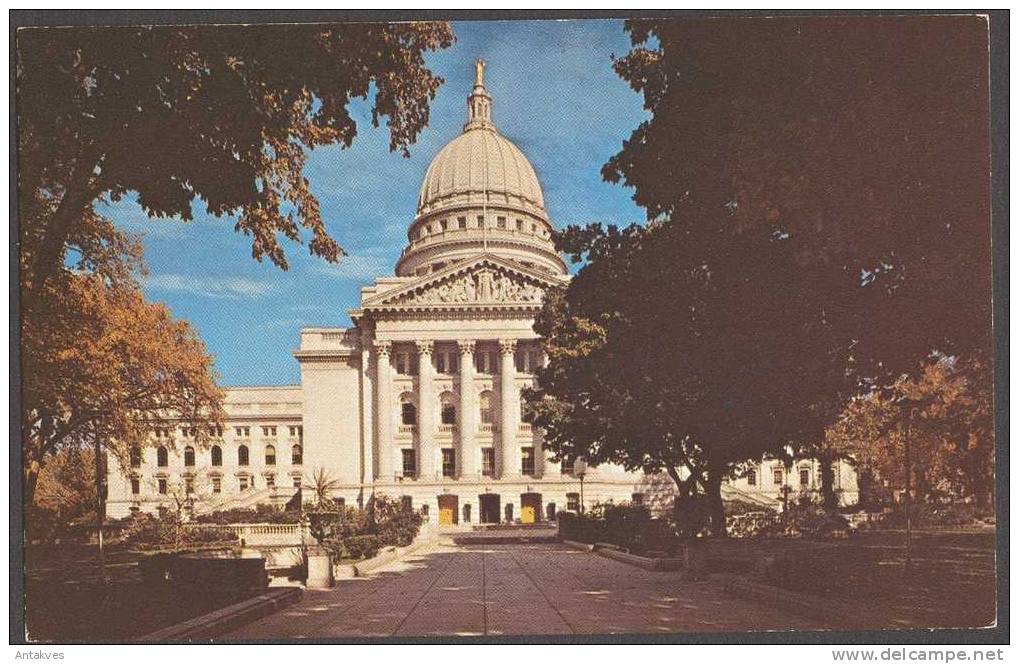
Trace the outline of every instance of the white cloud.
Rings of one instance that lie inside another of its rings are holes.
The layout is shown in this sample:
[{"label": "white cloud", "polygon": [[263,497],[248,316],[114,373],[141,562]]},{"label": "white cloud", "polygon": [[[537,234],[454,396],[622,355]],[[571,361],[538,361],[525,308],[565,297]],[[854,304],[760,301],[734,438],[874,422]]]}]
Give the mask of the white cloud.
[{"label": "white cloud", "polygon": [[348,280],[369,281],[392,272],[394,262],[391,257],[380,253],[366,253],[364,254],[343,256],[337,264],[330,263],[320,260],[315,261],[309,268],[311,272],[339,279]]},{"label": "white cloud", "polygon": [[162,274],[149,276],[145,281],[147,288],[155,291],[181,293],[218,299],[231,299],[256,298],[264,296],[271,292],[273,286],[268,282],[238,277],[225,277],[201,276],[178,274]]}]

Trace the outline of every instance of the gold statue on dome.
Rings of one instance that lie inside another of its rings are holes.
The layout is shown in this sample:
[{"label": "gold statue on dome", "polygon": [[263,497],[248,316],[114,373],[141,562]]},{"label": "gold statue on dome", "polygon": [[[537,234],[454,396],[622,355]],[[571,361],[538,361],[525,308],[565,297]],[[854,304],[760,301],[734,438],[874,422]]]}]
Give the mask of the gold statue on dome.
[{"label": "gold statue on dome", "polygon": [[475,87],[484,87],[483,79],[485,63],[484,59],[478,58],[476,61],[476,74]]}]

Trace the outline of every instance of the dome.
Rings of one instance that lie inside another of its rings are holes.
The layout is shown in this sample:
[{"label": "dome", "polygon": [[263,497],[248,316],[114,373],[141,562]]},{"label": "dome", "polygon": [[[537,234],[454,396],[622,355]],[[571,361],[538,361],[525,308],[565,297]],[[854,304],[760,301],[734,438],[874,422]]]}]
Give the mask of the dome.
[{"label": "dome", "polygon": [[540,183],[533,167],[519,148],[499,133],[491,119],[492,99],[483,85],[484,63],[478,60],[475,84],[467,100],[468,119],[461,133],[441,149],[427,169],[420,191],[416,215],[408,230],[408,244],[396,266],[397,276],[420,276],[483,252],[500,255],[523,266],[556,275],[566,274],[566,268],[551,239],[552,229],[545,207]]},{"label": "dome", "polygon": [[492,205],[519,208],[540,216],[546,216],[541,188],[533,167],[517,146],[503,136],[492,126],[467,127],[465,132],[446,145],[434,159],[428,169],[421,188],[417,210],[418,216],[444,208],[479,205]]}]

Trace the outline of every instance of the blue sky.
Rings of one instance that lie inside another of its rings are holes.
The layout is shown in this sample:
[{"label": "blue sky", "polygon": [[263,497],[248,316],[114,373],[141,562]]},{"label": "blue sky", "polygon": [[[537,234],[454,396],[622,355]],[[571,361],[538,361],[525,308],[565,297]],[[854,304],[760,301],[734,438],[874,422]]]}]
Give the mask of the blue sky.
[{"label": "blue sky", "polygon": [[391,273],[406,239],[406,230],[414,216],[419,187],[431,158],[462,129],[476,57],[487,60],[486,84],[494,99],[493,118],[500,131],[517,144],[533,164],[543,187],[548,211],[556,227],[593,222],[624,224],[645,219],[643,211],[632,203],[630,190],[601,181],[600,168],[645,117],[640,98],[611,70],[611,56],[627,53],[630,43],[620,20],[461,22],[454,25],[458,42],[450,49],[427,56],[429,66],[446,80],[431,107],[430,121],[407,158],[388,151],[388,131],[371,127],[369,103],[357,101],[352,106],[359,133],[349,150],[332,147],[311,151],[306,171],[330,232],[350,254],[335,266],[309,255],[304,245],[285,245],[292,268],[287,272],[250,258],[250,239],[233,232],[234,220],[207,215],[199,202],[193,222],[185,224],[176,219],[151,219],[130,199],[105,209],[122,229],[144,234],[145,256],[151,272],[143,283],[148,298],[166,303],[177,316],[192,322],[213,355],[223,385],[299,383],[299,367],[290,352],[297,346],[301,326],[349,326],[348,310],[356,306],[361,286]]}]

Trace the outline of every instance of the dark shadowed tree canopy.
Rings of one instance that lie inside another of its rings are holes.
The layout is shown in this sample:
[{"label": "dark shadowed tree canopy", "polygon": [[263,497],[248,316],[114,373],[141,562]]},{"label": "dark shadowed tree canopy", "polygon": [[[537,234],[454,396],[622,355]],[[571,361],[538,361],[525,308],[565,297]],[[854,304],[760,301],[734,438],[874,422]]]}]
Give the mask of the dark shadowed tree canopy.
[{"label": "dark shadowed tree canopy", "polygon": [[791,235],[801,259],[824,265],[808,296],[825,306],[829,322],[853,341],[858,363],[912,372],[934,347],[953,354],[989,353],[991,292],[989,194],[988,29],[985,17],[910,17],[634,21],[627,24],[635,47],[615,64],[618,73],[642,94],[653,117],[638,128],[602,173],[633,188],[635,201],[647,209],[649,217],[696,218],[696,223],[727,216],[733,229],[769,224]]},{"label": "dark shadowed tree canopy", "polygon": [[[741,461],[810,450],[854,392],[916,370],[933,351],[979,357],[990,350],[989,170],[986,21],[978,18],[863,18],[630,21],[633,49],[614,63],[618,73],[643,95],[650,115],[602,170],[605,179],[634,188],[634,200],[647,210],[647,227],[569,227],[557,237],[559,248],[585,264],[564,292],[550,296],[534,328],[545,337],[549,360],[529,397],[532,419],[544,428],[555,454],[671,473],[682,494],[704,490],[720,512],[719,481]],[[703,487],[685,486],[675,468],[686,467]]]},{"label": "dark shadowed tree canopy", "polygon": [[447,23],[357,24],[281,25],[43,29],[22,29],[17,36],[17,90],[19,181],[23,276],[28,286],[47,280],[62,265],[67,248],[79,249],[95,236],[81,226],[98,199],[116,200],[133,191],[150,216],[192,218],[192,202],[200,197],[213,215],[238,215],[236,229],[252,237],[252,256],[288,266],[280,240],[307,241],[311,253],[335,262],[343,251],[327,232],[317,203],[302,172],[306,149],[329,144],[350,145],[358,131],[347,104],[374,92],[372,115],[376,127],[384,117],[390,131],[390,149],[405,152],[428,121],[429,103],[442,81],[424,65],[423,53],[451,45],[454,36]]}]

